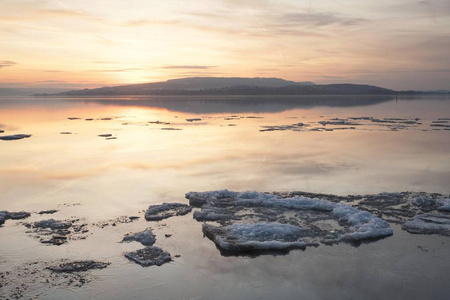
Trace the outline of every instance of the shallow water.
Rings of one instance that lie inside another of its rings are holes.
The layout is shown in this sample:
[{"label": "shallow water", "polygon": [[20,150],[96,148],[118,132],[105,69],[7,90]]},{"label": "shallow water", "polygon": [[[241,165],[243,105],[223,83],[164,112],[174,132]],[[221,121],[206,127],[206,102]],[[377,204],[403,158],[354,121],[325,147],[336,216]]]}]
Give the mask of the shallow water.
[{"label": "shallow water", "polygon": [[[13,141],[0,141],[0,211],[59,209],[53,216],[32,215],[31,219],[81,217],[92,223],[125,215],[140,215],[150,205],[165,202],[185,202],[185,192],[223,189],[269,191],[302,191],[343,195],[406,191],[422,191],[449,194],[450,180],[450,131],[443,127],[430,126],[450,118],[450,99],[446,97],[407,98],[343,96],[337,97],[181,97],[65,98],[0,98],[0,135],[31,134],[30,138]],[[156,299],[271,299],[278,297],[289,299],[337,299],[424,298],[445,299],[450,291],[445,279],[450,267],[449,237],[411,235],[394,226],[394,236],[356,248],[347,244],[309,248],[305,251],[291,251],[288,255],[248,257],[222,257],[212,242],[202,237],[201,224],[194,221],[190,215],[156,223],[143,220],[115,227],[93,228],[87,240],[73,241],[60,247],[43,245],[25,233],[26,228],[10,220],[0,230],[0,268],[7,269],[26,261],[65,258],[110,260],[113,264],[105,270],[94,271],[100,279],[75,291],[62,288],[43,292],[46,299],[66,298],[127,299],[146,297]],[[139,249],[141,245],[116,243],[128,232],[140,231],[147,227],[155,228],[157,244],[172,254],[182,255],[172,263],[157,267],[142,268],[121,256],[124,251]],[[339,128],[344,126],[321,125],[317,122],[354,117],[389,118],[411,120],[419,119],[419,123],[393,129],[384,123],[362,121],[353,129],[326,131],[310,131],[314,128]],[[268,126],[292,125],[300,122],[309,125],[293,130],[259,131]],[[107,139],[100,134],[110,134],[114,139]],[[165,233],[174,235],[165,239]]]}]

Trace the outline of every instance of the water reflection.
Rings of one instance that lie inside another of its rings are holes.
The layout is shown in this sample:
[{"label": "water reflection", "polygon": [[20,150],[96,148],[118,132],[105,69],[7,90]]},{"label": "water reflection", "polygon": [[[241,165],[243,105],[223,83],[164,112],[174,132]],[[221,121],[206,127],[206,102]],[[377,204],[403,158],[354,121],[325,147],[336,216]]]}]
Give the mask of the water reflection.
[{"label": "water reflection", "polygon": [[170,111],[174,111],[197,114],[220,113],[269,113],[280,112],[299,108],[308,109],[321,106],[340,107],[368,106],[394,100],[395,96],[372,96],[350,95],[348,96],[230,96],[226,97],[216,96],[205,96],[201,97],[197,96],[188,97],[172,96],[131,96],[127,97],[65,98],[16,98],[12,101],[7,98],[0,99],[0,107],[8,107],[23,108],[32,106],[37,107],[42,107],[63,108],[75,105],[77,101],[86,105],[93,104],[150,108],[162,108]]},{"label": "water reflection", "polygon": [[[154,97],[149,100],[144,98],[137,100],[132,99],[128,100],[110,100],[92,101],[106,105],[114,105],[143,107],[164,108],[170,111],[174,111],[197,114],[222,113],[269,113],[280,112],[300,108],[306,109],[319,106],[340,107],[365,106],[394,100],[393,96],[291,96],[236,96],[234,97]],[[85,103],[90,103],[90,100]]]},{"label": "water reflection", "polygon": [[[313,97],[299,98],[283,97],[275,103],[273,97],[249,97],[228,99],[166,98],[140,100],[137,96],[114,99],[44,99],[0,100],[0,129],[5,130],[3,134],[28,133],[33,135],[28,139],[0,143],[0,210],[29,210],[62,209],[54,218],[65,219],[73,216],[84,218],[90,223],[138,213],[150,205],[165,202],[183,202],[185,192],[224,189],[236,190],[285,191],[299,190],[343,195],[403,191],[409,190],[448,193],[450,182],[449,131],[411,131],[385,132],[359,131],[305,132],[286,131],[260,132],[261,126],[313,122],[333,118],[369,116],[378,117],[417,117],[430,120],[448,117],[450,101],[446,98],[396,100],[389,97],[373,99],[357,97]],[[106,270],[108,275],[81,292],[83,298],[99,298],[98,290],[104,299],[145,298],[151,292],[154,297],[176,299],[202,297],[218,299],[243,298],[254,299],[293,298],[300,294],[310,299],[338,298],[357,299],[372,295],[376,298],[438,298],[449,291],[445,281],[448,270],[448,244],[428,236],[411,236],[403,232],[392,238],[354,248],[346,244],[292,251],[284,256],[231,257],[218,255],[218,251],[210,240],[202,238],[201,224],[186,216],[180,219],[168,220],[165,226],[140,221],[127,225],[107,228],[84,241],[74,241],[73,248],[45,249],[25,234],[26,229],[11,222],[0,230],[2,241],[0,251],[6,262],[38,259],[48,260],[57,257],[95,258],[112,260],[115,267]],[[158,235],[158,245],[182,257],[163,268],[145,269],[130,263],[121,254],[134,245],[117,244],[126,232],[137,232],[152,225]],[[166,122],[182,131],[163,131],[157,121]],[[425,245],[437,251],[423,254],[417,245]],[[106,140],[97,135],[111,133],[117,140]],[[59,290],[52,298],[65,298],[67,291]],[[186,122],[186,118],[201,117],[203,122]],[[238,119],[226,120],[231,114],[240,114]],[[246,118],[251,113],[257,114],[257,118]],[[163,237],[166,232],[173,234],[171,238]],[[149,281],[155,284],[148,291]],[[60,132],[73,132],[62,136]]]}]

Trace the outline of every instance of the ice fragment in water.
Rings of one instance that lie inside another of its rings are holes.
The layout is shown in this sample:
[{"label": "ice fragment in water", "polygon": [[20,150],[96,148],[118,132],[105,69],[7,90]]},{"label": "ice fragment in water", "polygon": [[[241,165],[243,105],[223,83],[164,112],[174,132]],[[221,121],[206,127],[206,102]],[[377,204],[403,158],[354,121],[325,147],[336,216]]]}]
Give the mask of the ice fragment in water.
[{"label": "ice fragment in water", "polygon": [[146,230],[132,234],[128,234],[123,238],[122,242],[128,242],[135,241],[139,242],[143,245],[147,246],[151,246],[155,243],[156,239],[151,229],[146,229]]},{"label": "ice fragment in water", "polygon": [[188,205],[180,203],[164,203],[160,205],[150,205],[145,214],[146,221],[157,221],[168,218],[174,216],[180,216],[189,213],[193,208]]},{"label": "ice fragment in water", "polygon": [[150,266],[155,265],[160,266],[163,264],[171,261],[171,255],[167,252],[158,247],[152,246],[148,246],[144,248],[136,251],[130,252],[124,254],[127,258],[134,261],[142,266]]}]

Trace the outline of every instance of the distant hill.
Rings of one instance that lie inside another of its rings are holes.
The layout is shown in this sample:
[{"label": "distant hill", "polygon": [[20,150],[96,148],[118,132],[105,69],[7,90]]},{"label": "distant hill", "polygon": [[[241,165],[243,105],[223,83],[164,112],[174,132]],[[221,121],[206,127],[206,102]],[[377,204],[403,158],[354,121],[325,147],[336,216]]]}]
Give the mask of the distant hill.
[{"label": "distant hill", "polygon": [[367,85],[343,84],[317,85],[311,82],[297,82],[276,78],[240,78],[236,77],[228,78],[204,77],[194,77],[169,80],[164,82],[138,84],[110,87],[105,87],[93,89],[76,90],[55,94],[61,96],[101,96],[124,95],[354,95],[356,94],[379,95],[391,94],[395,91],[379,87]]},{"label": "distant hill", "polygon": [[70,90],[66,88],[13,88],[0,88],[0,96],[28,96],[39,93],[59,93]]}]

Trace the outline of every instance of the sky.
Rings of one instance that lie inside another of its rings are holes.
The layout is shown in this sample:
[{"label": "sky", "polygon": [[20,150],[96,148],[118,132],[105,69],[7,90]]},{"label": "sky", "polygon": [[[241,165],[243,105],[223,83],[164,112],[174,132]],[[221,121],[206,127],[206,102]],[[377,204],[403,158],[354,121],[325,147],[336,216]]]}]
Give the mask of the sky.
[{"label": "sky", "polygon": [[0,87],[38,87],[86,88],[133,83],[155,82],[184,77],[276,77],[297,81],[312,81],[319,84],[336,83],[364,83],[400,90],[450,89],[450,0],[364,0],[163,0],[0,0]]}]

